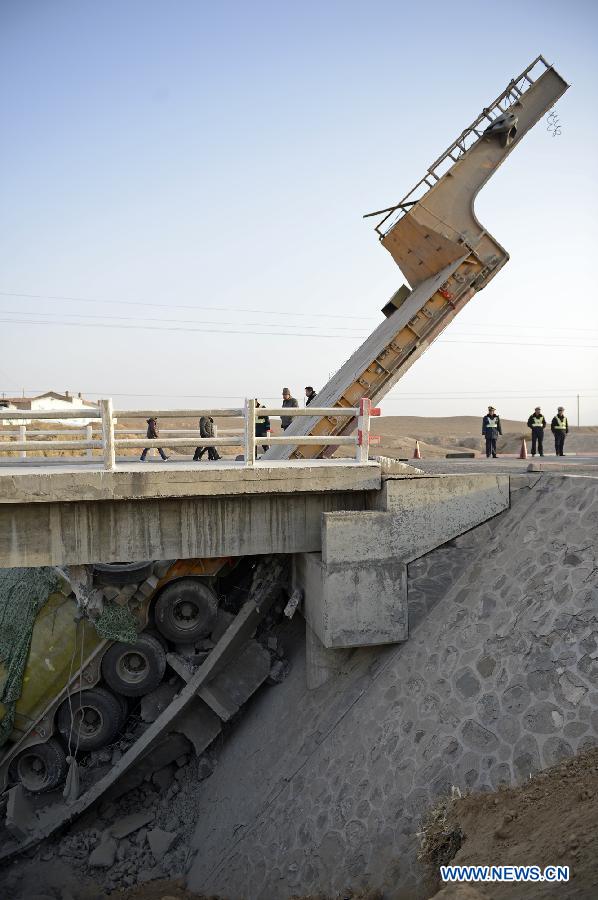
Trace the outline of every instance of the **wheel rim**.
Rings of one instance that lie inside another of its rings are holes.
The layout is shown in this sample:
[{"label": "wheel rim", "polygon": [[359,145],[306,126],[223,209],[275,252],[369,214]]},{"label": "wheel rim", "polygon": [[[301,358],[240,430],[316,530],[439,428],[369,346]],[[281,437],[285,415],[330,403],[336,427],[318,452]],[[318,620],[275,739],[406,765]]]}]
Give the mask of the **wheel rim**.
[{"label": "wheel rim", "polygon": [[17,762],[17,771],[19,779],[25,788],[32,791],[36,791],[42,789],[47,782],[48,776],[47,766],[43,757],[34,751],[21,756]]},{"label": "wheel rim", "polygon": [[118,659],[116,669],[119,676],[123,682],[129,685],[135,685],[141,683],[147,676],[149,669],[149,661],[147,656],[142,650],[136,649],[129,649],[121,654]]},{"label": "wheel rim", "polygon": [[83,706],[74,714],[72,731],[81,738],[93,738],[103,729],[104,719],[102,712],[97,707],[91,706]]},{"label": "wheel rim", "polygon": [[182,631],[189,631],[196,628],[200,613],[200,609],[198,604],[192,600],[180,597],[176,600],[173,606],[172,611],[173,622],[177,628]]}]

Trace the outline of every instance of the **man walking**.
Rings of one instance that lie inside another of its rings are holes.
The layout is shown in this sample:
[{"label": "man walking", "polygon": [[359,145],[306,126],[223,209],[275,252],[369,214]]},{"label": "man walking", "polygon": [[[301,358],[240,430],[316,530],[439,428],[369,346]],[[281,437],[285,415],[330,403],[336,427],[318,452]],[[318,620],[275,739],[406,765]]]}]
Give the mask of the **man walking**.
[{"label": "man walking", "polygon": [[564,407],[558,407],[557,415],[552,419],[551,426],[551,430],[554,436],[555,444],[555,452],[557,456],[564,456],[564,447],[566,435],[568,432],[568,421],[564,413]]},{"label": "man walking", "polygon": [[[216,461],[222,459],[216,448],[212,446],[207,446],[198,446],[195,451],[193,461],[200,461],[203,455],[207,451],[209,460]],[[212,417],[202,416],[199,422],[200,437],[205,438],[214,437],[214,423]]]},{"label": "man walking", "polygon": [[543,447],[543,442],[544,430],[546,426],[546,421],[541,412],[539,405],[530,416],[527,422],[527,426],[531,429],[532,436],[531,455],[536,456],[536,449],[540,456],[544,456]]},{"label": "man walking", "polygon": [[[151,417],[146,420],[148,426],[146,435],[148,439],[158,439],[159,436],[156,417]],[[145,462],[147,454],[150,448],[144,448],[139,461]],[[162,448],[159,446],[158,451],[163,461],[170,459],[165,454]]]},{"label": "man walking", "polygon": [[[255,436],[259,438],[267,437],[270,430],[270,416],[257,414],[255,420]],[[256,410],[257,410],[263,407],[256,398],[255,403]],[[263,451],[265,452],[269,449],[269,445],[265,444],[262,444]],[[256,448],[256,458],[257,456],[257,446]]]},{"label": "man walking", "polygon": [[316,392],[312,386],[306,386],[305,388],[306,406],[310,404],[316,396]]},{"label": "man walking", "polygon": [[500,418],[497,414],[493,406],[489,406],[487,415],[484,416],[482,424],[482,434],[484,435],[486,443],[486,458],[496,458],[497,454],[496,450],[497,436],[502,434]]},{"label": "man walking", "polygon": [[[298,408],[298,401],[293,397],[292,397],[289,389],[285,387],[282,392],[282,396],[283,400],[282,405],[283,408]],[[294,418],[290,416],[281,416],[281,426],[283,431],[287,429],[291,424]]]}]

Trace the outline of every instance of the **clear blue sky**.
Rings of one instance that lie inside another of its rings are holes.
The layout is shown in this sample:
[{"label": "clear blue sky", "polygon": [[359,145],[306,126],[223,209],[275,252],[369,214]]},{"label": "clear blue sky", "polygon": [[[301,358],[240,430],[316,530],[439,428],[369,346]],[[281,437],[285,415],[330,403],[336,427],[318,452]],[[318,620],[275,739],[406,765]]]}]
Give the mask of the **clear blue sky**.
[{"label": "clear blue sky", "polygon": [[[598,315],[596,279],[598,5],[584,0],[503,3],[493,6],[388,2],[110,2],[6,0],[0,5],[1,210],[0,299],[0,391],[70,390],[159,406],[229,404],[246,395],[277,398],[283,384],[301,398],[304,384],[322,385],[380,319],[380,309],[404,279],[362,214],[397,201],[456,136],[539,52],[573,85],[557,106],[563,133],[554,140],[540,122],[478,198],[478,217],[511,254],[511,261],[395,388],[382,409],[389,414],[479,414],[492,401],[505,416],[526,417],[538,398],[548,413],[562,400],[572,413],[575,393],[582,394],[582,424],[598,424]],[[15,294],[84,298],[98,303],[22,298]]]}]

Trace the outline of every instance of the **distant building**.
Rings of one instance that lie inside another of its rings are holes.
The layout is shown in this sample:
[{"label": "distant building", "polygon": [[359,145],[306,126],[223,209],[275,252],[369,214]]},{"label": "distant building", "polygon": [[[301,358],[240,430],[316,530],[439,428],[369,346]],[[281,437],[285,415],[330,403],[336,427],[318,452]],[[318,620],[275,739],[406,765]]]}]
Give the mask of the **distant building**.
[{"label": "distant building", "polygon": [[[83,399],[81,392],[75,396],[66,391],[62,394],[53,391],[49,391],[36,397],[0,397],[0,407],[10,410],[31,411],[31,418],[24,419],[20,418],[8,421],[4,420],[1,424],[5,425],[27,425],[35,421],[35,411],[54,411],[78,409],[84,411],[88,409],[97,409],[97,403]],[[51,420],[65,425],[78,426],[84,426],[95,420],[83,416],[79,418],[70,418]]]}]

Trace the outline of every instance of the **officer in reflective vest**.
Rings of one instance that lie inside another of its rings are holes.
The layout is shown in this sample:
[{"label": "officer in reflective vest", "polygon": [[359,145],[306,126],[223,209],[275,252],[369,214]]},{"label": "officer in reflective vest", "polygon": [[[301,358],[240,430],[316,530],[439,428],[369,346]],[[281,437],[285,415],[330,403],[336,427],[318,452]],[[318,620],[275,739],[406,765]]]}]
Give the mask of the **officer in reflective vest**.
[{"label": "officer in reflective vest", "polygon": [[482,434],[484,435],[486,443],[486,458],[497,457],[496,448],[497,436],[502,434],[500,419],[493,406],[489,406],[487,415],[483,417],[482,426]]},{"label": "officer in reflective vest", "polygon": [[529,418],[526,425],[531,429],[532,437],[532,441],[531,452],[532,456],[536,456],[536,449],[541,457],[544,455],[543,448],[543,442],[544,430],[546,426],[546,421],[541,412],[540,407],[536,407],[533,414]]},{"label": "officer in reflective vest", "polygon": [[564,447],[566,435],[568,432],[568,421],[564,413],[564,407],[558,407],[557,415],[552,419],[551,426],[551,430],[554,436],[555,444],[555,452],[557,456],[564,456]]}]

